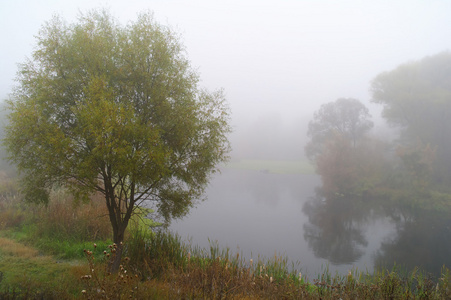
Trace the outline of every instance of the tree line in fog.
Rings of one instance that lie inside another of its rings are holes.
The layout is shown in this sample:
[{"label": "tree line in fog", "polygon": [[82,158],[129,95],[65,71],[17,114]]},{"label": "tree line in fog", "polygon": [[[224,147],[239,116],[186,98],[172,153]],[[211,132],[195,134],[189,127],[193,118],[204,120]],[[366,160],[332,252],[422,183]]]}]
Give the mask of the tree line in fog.
[{"label": "tree line in fog", "polygon": [[350,196],[375,197],[383,196],[391,200],[403,199],[407,198],[425,207],[445,208],[451,199],[448,182],[451,178],[451,141],[449,137],[451,124],[449,117],[451,113],[451,53],[445,52],[419,60],[403,64],[393,70],[381,73],[372,80],[370,89],[372,102],[383,106],[382,116],[396,133],[396,137],[388,141],[370,134],[373,124],[369,111],[358,99],[344,98],[322,105],[314,114],[308,126],[308,133],[309,140],[305,147],[305,154],[314,164],[323,182],[323,190],[326,196],[330,197],[346,195]]}]

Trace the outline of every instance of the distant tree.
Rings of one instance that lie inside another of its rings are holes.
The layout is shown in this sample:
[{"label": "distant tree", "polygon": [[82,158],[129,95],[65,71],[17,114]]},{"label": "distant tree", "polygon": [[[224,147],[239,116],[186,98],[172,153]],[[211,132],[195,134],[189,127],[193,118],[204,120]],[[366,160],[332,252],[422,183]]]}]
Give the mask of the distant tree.
[{"label": "distant tree", "polygon": [[326,196],[332,196],[338,194],[346,194],[354,192],[359,180],[358,170],[357,166],[359,163],[356,158],[356,154],[350,141],[350,140],[343,136],[337,134],[326,141],[322,153],[316,157],[316,171],[321,177],[323,183],[322,187]]},{"label": "distant tree", "polygon": [[10,112],[5,141],[12,161],[16,163],[22,174],[24,195],[28,201],[47,202],[50,190],[57,185],[67,187],[78,199],[87,200],[92,193],[99,192],[104,195],[113,231],[113,240],[118,246],[116,259],[113,264],[113,270],[118,270],[122,249],[121,243],[129,221],[137,206],[154,204],[166,221],[186,214],[203,192],[211,173],[215,171],[217,164],[227,159],[229,145],[226,135],[230,131],[228,110],[222,91],[209,93],[198,87],[198,75],[191,67],[177,36],[167,27],[157,24],[150,13],[141,13],[135,22],[122,26],[106,11],[93,11],[80,16],[78,22],[68,25],[56,16],[42,27],[37,38],[37,47],[31,59],[20,66],[18,85],[9,102]]},{"label": "distant tree", "polygon": [[389,72],[381,73],[373,80],[371,85],[372,101],[383,105],[383,115],[389,123],[401,129],[401,138],[399,142],[404,146],[410,146],[418,149],[418,144],[424,145],[424,150],[436,147],[435,179],[445,183],[451,178],[451,140],[450,136],[451,128],[451,52],[444,52],[420,60],[404,64]]},{"label": "distant tree", "polygon": [[[9,155],[7,151],[4,147],[0,147],[0,176],[12,179],[17,177],[17,172],[16,168],[8,159],[8,155]],[[0,105],[0,141],[4,139],[5,135],[5,127],[7,123],[7,116],[9,112],[6,108],[7,104],[3,101]]]},{"label": "distant tree", "polygon": [[358,100],[351,98],[341,98],[333,102],[322,105],[319,110],[314,113],[313,119],[309,122],[307,135],[311,139],[305,148],[305,153],[310,160],[314,161],[316,157],[323,152],[327,142],[339,135],[349,140],[354,148],[356,146],[356,142],[366,134],[373,126],[368,109]]},{"label": "distant tree", "polygon": [[391,173],[392,164],[387,155],[388,144],[382,141],[372,137],[367,137],[359,141],[358,145],[354,147],[349,140],[341,135],[336,135],[327,140],[322,153],[316,157],[316,172],[321,176],[322,184],[322,192],[324,196],[330,199],[336,196],[359,196],[367,198],[374,196],[379,193],[379,188],[386,185]]}]

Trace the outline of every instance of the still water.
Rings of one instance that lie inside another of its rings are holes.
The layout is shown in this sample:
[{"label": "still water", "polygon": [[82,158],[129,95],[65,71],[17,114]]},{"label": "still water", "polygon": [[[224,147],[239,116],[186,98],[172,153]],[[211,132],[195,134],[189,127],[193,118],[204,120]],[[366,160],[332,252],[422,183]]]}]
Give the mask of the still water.
[{"label": "still water", "polygon": [[207,200],[198,204],[184,219],[173,221],[169,229],[179,234],[183,239],[203,248],[209,249],[210,241],[217,241],[220,247],[229,247],[232,253],[238,252],[247,259],[270,258],[275,255],[287,257],[289,261],[295,263],[295,268],[312,278],[327,267],[331,273],[347,274],[350,269],[373,272],[375,264],[391,267],[395,262],[408,268],[418,265],[433,273],[437,274],[443,264],[451,267],[451,223],[448,218],[439,218],[422,214],[417,215],[408,209],[386,209],[379,207],[368,207],[364,200],[356,202],[340,199],[331,201],[318,196],[316,189],[322,185],[318,175],[294,174],[274,174],[256,171],[246,171],[234,169],[224,169],[212,179],[206,192]]}]

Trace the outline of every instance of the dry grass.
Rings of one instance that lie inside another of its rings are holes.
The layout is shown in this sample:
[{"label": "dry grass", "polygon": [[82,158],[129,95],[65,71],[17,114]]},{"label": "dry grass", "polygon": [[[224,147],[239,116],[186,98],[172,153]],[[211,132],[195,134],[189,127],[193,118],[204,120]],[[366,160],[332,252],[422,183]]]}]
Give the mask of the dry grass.
[{"label": "dry grass", "polygon": [[21,258],[29,259],[35,257],[39,255],[39,252],[35,249],[29,247],[22,244],[6,238],[0,237],[0,252],[1,252],[5,255],[11,256],[15,256]]},{"label": "dry grass", "polygon": [[26,214],[25,214],[19,193],[17,188],[17,184],[14,180],[6,178],[2,172],[0,172],[0,229],[10,228],[20,226],[24,222]]},{"label": "dry grass", "polygon": [[150,286],[160,291],[158,299],[451,299],[451,278],[449,269],[444,269],[440,278],[434,279],[418,270],[415,270],[409,274],[399,273],[395,270],[382,270],[371,274],[354,271],[346,275],[331,275],[327,270],[312,281],[302,277],[297,272],[288,272],[287,259],[276,257],[267,261],[244,262],[238,254],[233,255],[229,253],[228,249],[220,249],[213,243],[208,250],[189,247],[182,243],[180,238],[169,233],[164,232],[151,235],[135,235],[135,240],[130,240],[127,248],[133,253],[131,270],[145,280],[142,286]]},{"label": "dry grass", "polygon": [[12,229],[16,230],[25,225],[35,225],[35,230],[34,235],[39,238],[43,236],[58,238],[64,240],[68,238],[81,241],[106,240],[112,236],[112,231],[104,198],[100,195],[93,195],[88,204],[76,203],[71,195],[62,189],[52,191],[49,203],[46,205],[40,205],[24,203],[15,183],[12,180],[0,179],[0,229]]},{"label": "dry grass", "polygon": [[[246,264],[236,255],[229,255],[228,251],[221,251],[213,246],[208,253],[199,249],[191,255],[175,236],[156,234],[146,245],[158,249],[147,250],[148,261],[140,267],[127,265],[127,259],[118,274],[108,274],[107,269],[108,259],[95,259],[93,252],[103,252],[102,248],[86,250],[87,259],[82,264],[74,265],[68,262],[58,263],[50,256],[41,256],[36,250],[6,238],[0,238],[0,269],[4,274],[4,286],[23,287],[25,282],[27,290],[17,290],[19,296],[30,295],[46,299],[63,299],[78,298],[103,299],[105,295],[115,300],[120,295],[137,299],[449,299],[451,284],[449,270],[445,270],[438,282],[433,282],[416,271],[405,278],[394,272],[385,271],[371,275],[364,276],[354,273],[344,276],[335,276],[325,273],[312,282],[307,282],[298,276],[283,271],[284,259],[275,259],[271,262],[250,262]],[[0,299],[11,295],[0,289]],[[177,247],[171,250],[170,246]]]},{"label": "dry grass", "polygon": [[65,239],[70,238],[82,241],[86,241],[105,240],[112,237],[112,233],[111,226],[108,217],[108,212],[105,204],[105,200],[99,195],[93,196],[88,204],[74,203],[72,196],[63,190],[58,190],[52,192],[50,201],[47,206],[42,206],[32,207],[35,211],[35,217],[33,222],[38,225],[38,235],[51,235],[57,238]]}]

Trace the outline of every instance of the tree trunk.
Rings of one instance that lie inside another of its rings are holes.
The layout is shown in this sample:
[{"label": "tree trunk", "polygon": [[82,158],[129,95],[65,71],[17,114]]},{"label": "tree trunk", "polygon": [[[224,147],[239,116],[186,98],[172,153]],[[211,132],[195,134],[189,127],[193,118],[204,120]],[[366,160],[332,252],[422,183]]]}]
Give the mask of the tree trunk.
[{"label": "tree trunk", "polygon": [[[126,229],[132,214],[134,205],[134,183],[131,183],[132,187],[131,194],[128,199],[120,192],[118,197],[115,192],[115,187],[118,183],[114,184],[111,181],[110,169],[108,167],[104,174],[104,181],[106,205],[107,205],[109,216],[113,231],[114,250],[112,254],[109,269],[110,273],[115,273],[118,271],[121,264],[121,260],[123,251],[123,243]],[[128,201],[129,201],[128,205],[124,204]],[[128,190],[127,188],[121,190]]]},{"label": "tree trunk", "polygon": [[123,251],[123,245],[125,230],[125,226],[118,226],[120,227],[115,230],[113,230],[113,243],[114,241],[113,249],[111,257],[109,271],[112,273],[117,273],[121,264],[121,260]]}]

